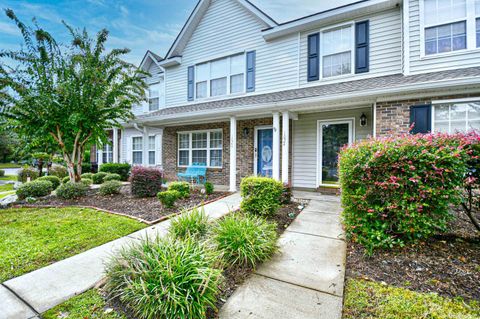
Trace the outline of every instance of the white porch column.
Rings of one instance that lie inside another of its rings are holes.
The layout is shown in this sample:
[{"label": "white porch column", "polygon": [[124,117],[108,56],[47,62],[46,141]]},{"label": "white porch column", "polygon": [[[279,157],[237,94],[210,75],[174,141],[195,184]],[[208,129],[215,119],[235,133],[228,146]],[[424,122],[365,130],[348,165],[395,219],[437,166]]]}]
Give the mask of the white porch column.
[{"label": "white porch column", "polygon": [[97,150],[97,161],[98,169],[100,169],[100,165],[103,164],[103,146],[97,145],[96,144]]},{"label": "white porch column", "polygon": [[233,117],[230,117],[230,176],[229,181],[230,179],[230,185],[229,189],[232,193],[236,191],[236,170],[237,172],[236,163],[236,157],[237,131],[237,121],[235,116],[231,116]]},{"label": "white porch column", "polygon": [[282,113],[282,169],[282,182],[284,183],[288,183],[289,181],[289,131],[290,115],[288,111]]},{"label": "white porch column", "polygon": [[142,162],[143,166],[147,166],[149,163],[148,159],[149,159],[148,153],[149,149],[149,144],[148,138],[149,140],[149,134],[148,129],[149,128],[145,127],[143,129],[143,136],[142,140],[143,144],[143,158]]},{"label": "white porch column", "polygon": [[118,132],[118,128],[114,128],[113,131],[113,163],[118,163],[119,161],[119,151]]},{"label": "white porch column", "polygon": [[272,154],[273,152],[272,165],[272,178],[279,180],[280,178],[280,116],[278,112],[274,112],[273,115],[273,147]]}]

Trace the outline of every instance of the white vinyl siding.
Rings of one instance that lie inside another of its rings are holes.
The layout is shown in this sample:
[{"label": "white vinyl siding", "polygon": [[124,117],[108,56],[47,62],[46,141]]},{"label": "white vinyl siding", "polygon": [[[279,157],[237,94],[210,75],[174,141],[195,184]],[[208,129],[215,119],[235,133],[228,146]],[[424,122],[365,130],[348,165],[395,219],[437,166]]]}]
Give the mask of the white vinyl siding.
[{"label": "white vinyl siding", "polygon": [[[360,17],[355,19],[356,22],[368,20],[370,25],[369,58],[369,72],[358,74],[353,74],[348,78],[324,78],[319,81],[307,82],[307,41],[308,35],[329,27],[328,25],[301,33],[300,44],[299,79],[300,85],[317,85],[321,82],[327,82],[342,81],[388,74],[402,73],[402,25],[400,9],[395,9]],[[320,46],[322,49],[322,39],[320,39]],[[354,69],[354,64],[351,68]]]},{"label": "white vinyl siding", "polygon": [[[197,65],[203,62],[223,57],[247,52],[252,50],[256,50],[255,93],[293,88],[298,85],[298,34],[294,34],[269,42],[264,41],[261,31],[268,27],[236,1],[224,0],[212,0],[211,3],[182,53],[182,65],[166,68],[166,77],[167,107],[187,104],[187,66]],[[232,92],[238,90],[245,91],[245,76],[243,79],[232,77],[229,86]],[[209,99],[222,99],[226,96],[217,96]]]},{"label": "white vinyl siding", "polygon": [[[292,161],[292,183],[293,187],[306,188],[316,188],[317,184],[317,142],[317,132],[318,134],[317,123],[318,120],[331,120],[349,118],[355,118],[355,126],[354,136],[356,140],[364,139],[373,134],[372,121],[372,107],[366,107],[364,108],[357,108],[349,110],[343,110],[303,114],[299,114],[298,120],[293,121],[292,144],[293,142]],[[367,125],[363,127],[360,124],[360,117],[363,112],[367,117]]]},{"label": "white vinyl siding", "polygon": [[420,0],[409,0],[409,8],[405,8],[409,13],[409,35],[410,40],[409,47],[410,74],[432,72],[451,69],[455,69],[469,67],[480,66],[480,50],[476,48],[475,29],[475,21],[474,19],[475,11],[472,6],[477,4],[477,1],[472,5],[472,0],[467,0],[467,49],[458,51],[432,55],[424,55],[424,36],[421,24],[422,19],[420,10],[421,6]]}]

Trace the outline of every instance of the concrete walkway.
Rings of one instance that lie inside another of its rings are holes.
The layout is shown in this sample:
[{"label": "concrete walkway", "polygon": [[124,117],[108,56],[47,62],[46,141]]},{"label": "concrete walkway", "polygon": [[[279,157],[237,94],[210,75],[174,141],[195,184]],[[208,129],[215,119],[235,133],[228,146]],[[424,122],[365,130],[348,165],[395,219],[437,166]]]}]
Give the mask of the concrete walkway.
[{"label": "concrete walkway", "polygon": [[341,209],[338,197],[328,196],[304,192],[293,192],[296,198],[310,199],[310,203],[305,209],[287,229],[279,240],[281,250],[272,260],[260,266],[248,280],[231,296],[220,310],[220,319],[254,318],[259,319],[289,319],[293,318],[312,319],[341,319],[345,269],[346,249],[343,230],[340,221],[340,215]]},{"label": "concrete walkway", "polygon": [[[147,237],[163,236],[167,234],[171,219],[139,231],[122,238],[113,241],[40,269],[7,281],[0,285],[0,319],[21,319],[38,318],[40,314],[74,296],[94,287],[104,276],[104,262],[122,247]],[[213,219],[223,216],[230,211],[240,207],[241,196],[237,193],[204,206],[207,215]]]}]

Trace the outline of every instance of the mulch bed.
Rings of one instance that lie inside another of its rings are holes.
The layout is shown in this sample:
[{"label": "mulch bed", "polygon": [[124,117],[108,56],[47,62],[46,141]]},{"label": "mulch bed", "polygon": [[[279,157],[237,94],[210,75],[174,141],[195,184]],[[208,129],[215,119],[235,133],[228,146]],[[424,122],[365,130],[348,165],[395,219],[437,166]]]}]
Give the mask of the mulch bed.
[{"label": "mulch bed", "polygon": [[457,218],[451,223],[449,233],[439,234],[423,242],[413,245],[388,251],[384,250],[375,252],[372,257],[365,256],[363,248],[359,245],[352,243],[348,243],[347,260],[347,277],[362,278],[383,282],[395,286],[402,287],[421,292],[434,292],[447,297],[462,297],[468,300],[480,300],[480,236],[468,219],[459,212],[455,212]]},{"label": "mulch bed", "polygon": [[104,196],[98,194],[98,190],[89,190],[88,196],[73,200],[67,200],[61,199],[55,196],[51,196],[38,201],[32,206],[40,206],[44,205],[53,206],[70,206],[74,205],[83,206],[90,206],[105,210],[123,214],[142,219],[148,222],[155,221],[165,216],[179,212],[185,209],[190,209],[203,203],[213,201],[230,194],[227,192],[215,192],[208,196],[200,193],[200,191],[196,190],[192,192],[190,197],[186,199],[181,199],[177,200],[174,208],[165,208],[156,197],[146,198],[138,198],[131,195],[130,190],[128,186],[124,186],[121,191],[121,194],[116,195]]},{"label": "mulch bed", "polygon": [[[253,268],[249,266],[234,266],[223,271],[224,281],[216,306],[219,310],[222,306],[238,287],[243,284],[246,279],[252,274]],[[271,220],[272,221],[277,223],[277,232],[279,237],[293,221],[300,212],[299,205],[305,205],[295,202],[291,202],[293,203],[283,206]],[[214,311],[211,308],[207,314],[207,318],[212,319],[218,318],[218,314]]]}]

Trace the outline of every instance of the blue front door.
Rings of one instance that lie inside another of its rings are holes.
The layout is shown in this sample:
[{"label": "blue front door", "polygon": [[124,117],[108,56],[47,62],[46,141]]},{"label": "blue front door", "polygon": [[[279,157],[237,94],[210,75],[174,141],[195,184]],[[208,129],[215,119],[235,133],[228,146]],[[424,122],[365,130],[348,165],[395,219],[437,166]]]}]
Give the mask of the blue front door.
[{"label": "blue front door", "polygon": [[272,170],[273,148],[273,129],[270,128],[266,129],[258,129],[257,132],[257,174],[262,176],[271,177],[272,175]]}]

